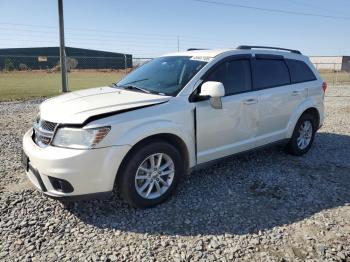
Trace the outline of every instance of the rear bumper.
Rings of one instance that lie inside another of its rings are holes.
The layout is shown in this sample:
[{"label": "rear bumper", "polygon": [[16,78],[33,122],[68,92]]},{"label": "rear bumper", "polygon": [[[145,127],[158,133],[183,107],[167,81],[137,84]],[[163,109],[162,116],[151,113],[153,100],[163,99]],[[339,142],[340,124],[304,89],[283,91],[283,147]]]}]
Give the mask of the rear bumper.
[{"label": "rear bumper", "polygon": [[[23,149],[24,155],[28,158],[26,173],[29,179],[36,188],[48,196],[59,199],[70,199],[74,200],[96,198],[106,198],[112,195],[115,177],[122,160],[131,146],[114,146],[102,148],[86,150],[81,150],[62,148],[50,146],[43,148],[38,147],[32,140],[32,130],[30,130],[23,136]],[[57,186],[58,182],[68,185],[69,190]]]}]

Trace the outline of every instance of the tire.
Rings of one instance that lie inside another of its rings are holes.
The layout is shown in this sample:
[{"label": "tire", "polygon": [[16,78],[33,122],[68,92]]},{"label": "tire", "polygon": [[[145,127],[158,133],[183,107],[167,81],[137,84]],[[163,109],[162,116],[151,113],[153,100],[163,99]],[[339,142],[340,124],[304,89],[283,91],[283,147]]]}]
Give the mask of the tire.
[{"label": "tire", "polygon": [[[299,118],[299,119],[294,129],[293,134],[291,138],[286,147],[286,151],[291,154],[296,156],[300,156],[308,152],[312,146],[315,135],[317,129],[316,124],[316,120],[314,116],[310,114],[306,113]],[[306,132],[304,131],[304,135],[302,130],[304,130],[307,126],[311,126],[311,132]],[[303,140],[304,138],[304,142],[302,142]]]},{"label": "tire", "polygon": [[[167,200],[172,195],[178,184],[181,176],[185,170],[182,158],[180,152],[172,145],[164,141],[157,140],[153,140],[143,143],[133,149],[123,162],[120,172],[118,172],[118,182],[117,184],[122,198],[131,205],[138,208],[149,208],[157,205]],[[154,165],[152,169],[152,157]],[[158,162],[161,157],[160,166]]]}]

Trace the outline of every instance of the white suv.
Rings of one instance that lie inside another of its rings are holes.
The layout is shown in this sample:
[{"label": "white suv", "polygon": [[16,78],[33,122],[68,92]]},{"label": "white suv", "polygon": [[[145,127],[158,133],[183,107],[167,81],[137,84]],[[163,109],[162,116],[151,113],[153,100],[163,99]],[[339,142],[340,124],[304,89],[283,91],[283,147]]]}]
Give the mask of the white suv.
[{"label": "white suv", "polygon": [[154,59],[132,72],[110,87],[102,87],[69,93],[44,101],[33,127],[23,137],[23,162],[29,179],[39,190],[52,197],[78,199],[89,197],[109,197],[116,186],[127,203],[137,207],[151,207],[164,201],[172,194],[182,175],[195,166],[230,155],[279,142],[285,142],[289,153],[300,156],[310,149],[316,132],[324,121],[324,94],[326,85],[307,57],[296,50],[256,46],[241,46],[236,49],[222,50],[206,50],[192,49],[185,52],[165,55]]}]

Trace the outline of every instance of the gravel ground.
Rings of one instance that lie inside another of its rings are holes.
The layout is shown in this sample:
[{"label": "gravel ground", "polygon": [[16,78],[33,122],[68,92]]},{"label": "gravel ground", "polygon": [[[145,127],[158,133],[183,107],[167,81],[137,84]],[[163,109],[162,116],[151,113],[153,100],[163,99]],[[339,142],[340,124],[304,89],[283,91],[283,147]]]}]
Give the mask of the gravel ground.
[{"label": "gravel ground", "polygon": [[20,164],[21,136],[30,127],[40,100],[0,103],[0,236],[0,260],[7,261],[220,261],[243,260],[260,261],[350,261],[350,104],[348,96],[326,97],[327,118],[323,127],[318,133],[312,150],[304,157],[295,157],[285,154],[279,146],[236,157],[229,158],[217,164],[195,172],[184,178],[175,196],[168,202],[149,210],[136,210],[123,203],[118,196],[108,201],[92,201],[64,204],[46,197],[34,190],[25,176]]}]

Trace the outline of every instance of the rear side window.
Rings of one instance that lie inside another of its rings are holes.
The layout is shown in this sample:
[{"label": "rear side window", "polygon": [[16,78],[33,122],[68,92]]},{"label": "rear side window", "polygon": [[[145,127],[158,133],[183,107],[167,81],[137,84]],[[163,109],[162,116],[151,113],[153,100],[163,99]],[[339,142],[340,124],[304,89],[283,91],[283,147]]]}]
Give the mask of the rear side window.
[{"label": "rear side window", "polygon": [[251,81],[250,64],[249,60],[233,60],[224,62],[214,69],[209,75],[205,81],[217,81],[223,83],[225,90],[225,95],[231,95],[244,92],[251,90]]},{"label": "rear side window", "polygon": [[267,88],[280,86],[290,84],[290,79],[289,72],[284,60],[274,59],[252,59],[252,65],[253,85],[255,90],[258,90]]},{"label": "rear side window", "polygon": [[316,78],[314,74],[307,64],[305,62],[297,60],[286,59],[286,62],[288,66],[290,72],[291,78],[291,82],[294,83],[298,83],[316,80]]}]

